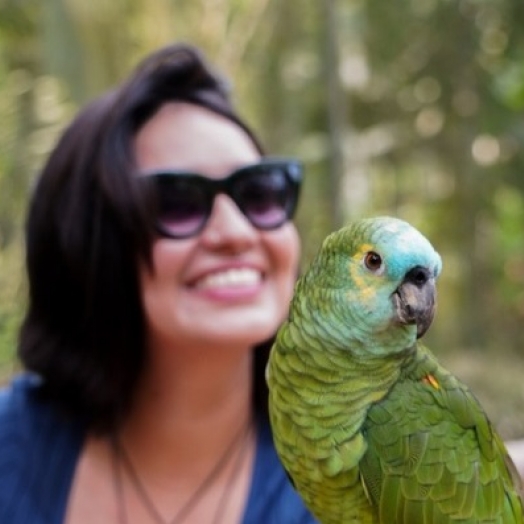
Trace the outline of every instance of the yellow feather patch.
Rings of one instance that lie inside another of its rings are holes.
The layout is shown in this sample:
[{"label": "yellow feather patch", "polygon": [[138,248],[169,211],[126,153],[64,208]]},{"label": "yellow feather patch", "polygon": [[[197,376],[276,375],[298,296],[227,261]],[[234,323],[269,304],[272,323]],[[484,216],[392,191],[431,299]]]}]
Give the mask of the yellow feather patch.
[{"label": "yellow feather patch", "polygon": [[429,385],[433,387],[434,389],[439,390],[440,388],[439,382],[437,380],[433,375],[429,374],[422,378],[422,382]]},{"label": "yellow feather patch", "polygon": [[361,263],[366,253],[373,251],[374,247],[370,244],[363,244],[351,259],[348,265],[348,269],[352,280],[355,284],[355,288],[358,292],[360,299],[363,303],[374,299],[376,295],[376,289],[374,281],[374,276],[369,273],[361,271]]}]

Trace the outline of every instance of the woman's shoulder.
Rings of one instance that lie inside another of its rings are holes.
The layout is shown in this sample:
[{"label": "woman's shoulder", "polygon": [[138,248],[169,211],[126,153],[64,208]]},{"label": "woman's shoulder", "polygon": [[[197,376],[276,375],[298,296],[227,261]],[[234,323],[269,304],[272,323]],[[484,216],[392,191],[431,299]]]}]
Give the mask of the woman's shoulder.
[{"label": "woman's shoulder", "polygon": [[305,507],[280,462],[274,446],[269,423],[264,421],[259,421],[257,453],[250,495],[244,518],[244,524],[316,524],[317,522]]},{"label": "woman's shoulder", "polygon": [[[0,522],[39,522],[31,512],[37,507],[40,515],[52,515],[55,502],[66,490],[82,440],[82,427],[61,417],[53,405],[41,399],[39,395],[40,380],[35,376],[24,374],[13,379],[10,384],[0,390]],[[53,482],[49,483],[49,478],[54,478]]]},{"label": "woman's shoulder", "polygon": [[54,435],[60,434],[60,427],[57,422],[53,407],[39,398],[40,380],[36,376],[29,374],[22,374],[13,378],[11,382],[0,390],[0,473],[6,474],[6,463],[25,462],[35,451],[47,447],[47,441],[52,440]]},{"label": "woman's shoulder", "polygon": [[0,435],[4,436],[18,430],[25,424],[30,424],[33,412],[37,411],[35,401],[36,393],[38,390],[40,381],[36,376],[28,374],[23,374],[13,378],[11,382],[0,390]]},{"label": "woman's shoulder", "polygon": [[19,450],[24,442],[30,441],[33,448],[40,443],[45,446],[50,440],[54,441],[71,438],[80,431],[81,426],[80,422],[69,419],[56,408],[52,403],[45,400],[40,394],[41,382],[39,376],[23,373],[13,378],[9,384],[0,390],[0,455],[9,453],[4,445],[12,441]]}]

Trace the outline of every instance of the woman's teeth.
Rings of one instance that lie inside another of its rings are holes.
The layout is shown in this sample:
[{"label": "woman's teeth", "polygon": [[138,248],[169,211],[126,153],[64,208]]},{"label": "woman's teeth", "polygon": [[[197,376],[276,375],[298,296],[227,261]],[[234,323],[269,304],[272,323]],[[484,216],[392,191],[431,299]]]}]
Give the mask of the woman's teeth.
[{"label": "woman's teeth", "polygon": [[261,276],[260,272],[249,268],[243,268],[239,269],[230,269],[222,272],[209,274],[202,278],[196,283],[196,287],[200,289],[207,288],[254,285],[260,282]]}]

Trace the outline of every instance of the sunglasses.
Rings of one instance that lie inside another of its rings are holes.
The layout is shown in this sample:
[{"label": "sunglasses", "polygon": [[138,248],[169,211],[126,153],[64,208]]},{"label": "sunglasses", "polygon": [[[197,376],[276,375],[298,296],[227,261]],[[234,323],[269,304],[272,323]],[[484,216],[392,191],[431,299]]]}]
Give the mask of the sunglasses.
[{"label": "sunglasses", "polygon": [[258,163],[241,167],[222,179],[212,179],[195,173],[174,171],[162,171],[150,173],[143,176],[151,185],[156,211],[156,229],[161,236],[176,239],[188,238],[196,235],[204,229],[211,214],[215,197],[219,194],[227,194],[254,227],[261,230],[275,230],[292,218],[296,208],[303,171],[301,163],[295,160],[264,158]]}]

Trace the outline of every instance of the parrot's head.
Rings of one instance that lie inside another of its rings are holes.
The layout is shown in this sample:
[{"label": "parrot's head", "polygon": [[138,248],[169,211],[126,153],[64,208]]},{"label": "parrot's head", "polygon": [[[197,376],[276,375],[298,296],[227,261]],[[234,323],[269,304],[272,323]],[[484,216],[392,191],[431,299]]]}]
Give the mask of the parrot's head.
[{"label": "parrot's head", "polygon": [[357,221],[328,236],[324,242],[317,258],[313,264],[309,276],[305,276],[303,288],[317,289],[316,293],[323,305],[321,309],[328,311],[344,325],[345,335],[370,343],[378,348],[387,346],[389,342],[395,347],[399,344],[411,344],[425,333],[433,319],[436,302],[435,282],[441,270],[442,264],[441,259],[428,240],[417,230],[405,221],[389,217],[378,217]]}]

